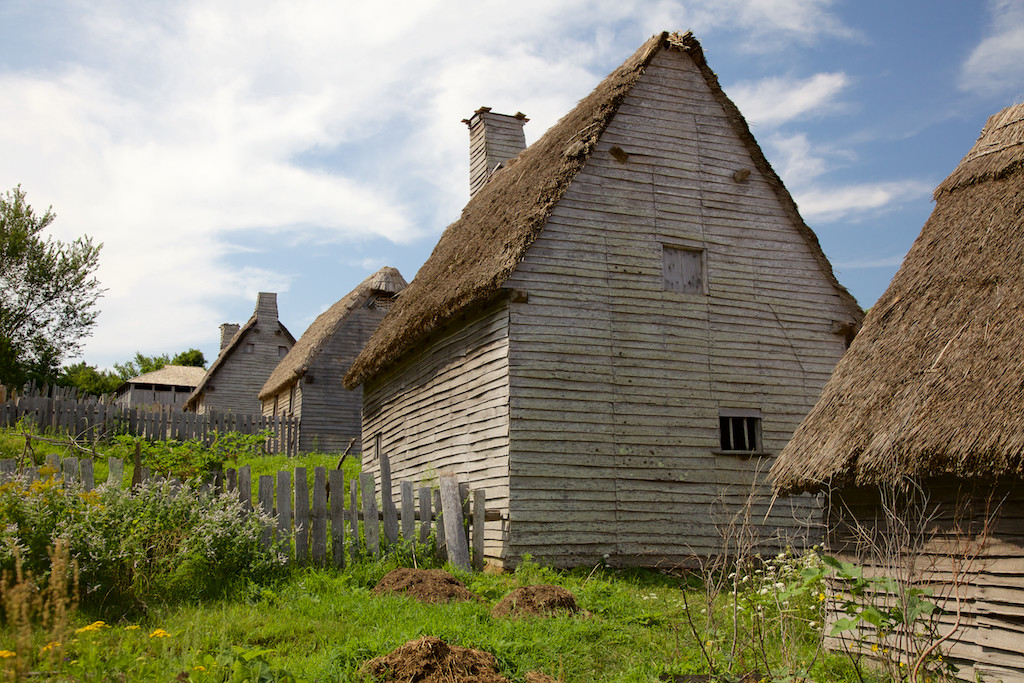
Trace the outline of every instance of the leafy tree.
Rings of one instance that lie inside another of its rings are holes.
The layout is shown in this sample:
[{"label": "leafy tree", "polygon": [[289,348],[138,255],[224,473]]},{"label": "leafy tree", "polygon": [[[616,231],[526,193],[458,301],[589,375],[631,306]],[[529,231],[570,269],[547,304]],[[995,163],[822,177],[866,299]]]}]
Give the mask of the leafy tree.
[{"label": "leafy tree", "polygon": [[54,222],[55,215],[50,208],[38,216],[26,201],[26,196],[20,185],[0,196],[0,383],[17,386],[30,379],[54,381],[62,359],[79,355],[84,337],[89,335],[98,315],[96,305],[103,291],[94,275],[102,245],[94,244],[87,235],[67,243],[43,235],[43,231]]},{"label": "leafy tree", "polygon": [[96,366],[89,365],[83,361],[63,368],[57,383],[62,386],[76,386],[81,394],[102,395],[113,393],[121,384],[123,380],[117,373],[106,370],[99,370]]},{"label": "leafy tree", "polygon": [[180,352],[172,358],[167,354],[147,356],[137,351],[134,358],[123,363],[115,363],[114,368],[117,374],[123,381],[150,372],[158,370],[169,364],[199,367],[205,367],[205,358],[201,351],[197,349],[191,348],[186,351]]},{"label": "leafy tree", "polygon": [[199,349],[191,348],[186,351],[180,352],[171,360],[171,364],[176,365],[185,366],[200,367],[205,368],[206,362],[204,355]]}]

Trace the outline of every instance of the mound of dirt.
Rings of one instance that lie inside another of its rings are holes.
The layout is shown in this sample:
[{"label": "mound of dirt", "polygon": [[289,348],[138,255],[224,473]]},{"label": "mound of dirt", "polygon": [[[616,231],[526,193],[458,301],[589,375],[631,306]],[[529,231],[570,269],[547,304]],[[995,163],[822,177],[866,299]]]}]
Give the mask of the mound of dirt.
[{"label": "mound of dirt", "polygon": [[508,679],[498,673],[497,664],[493,654],[448,644],[436,637],[427,636],[406,643],[387,655],[370,660],[363,667],[381,683],[407,683],[413,681],[421,683],[509,683]]},{"label": "mound of dirt", "polygon": [[550,616],[559,612],[578,613],[580,610],[572,593],[562,587],[551,585],[532,585],[515,589],[501,600],[492,611],[492,617]]},{"label": "mound of dirt", "polygon": [[477,599],[462,583],[445,571],[438,569],[428,570],[408,568],[398,568],[385,575],[375,587],[372,592],[376,594],[389,593],[403,593],[423,602],[434,603],[457,601],[469,601]]}]

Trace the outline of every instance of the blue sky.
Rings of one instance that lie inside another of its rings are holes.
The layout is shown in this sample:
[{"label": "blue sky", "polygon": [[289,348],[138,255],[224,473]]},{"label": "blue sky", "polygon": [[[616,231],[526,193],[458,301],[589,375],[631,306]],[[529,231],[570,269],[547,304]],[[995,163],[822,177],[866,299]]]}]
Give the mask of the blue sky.
[{"label": "blue sky", "polygon": [[199,348],[214,359],[220,323],[248,320],[258,291],[277,291],[282,322],[298,337],[319,313],[382,265],[394,265],[410,280],[468,198],[468,133],[461,121],[481,106],[528,114],[527,141],[531,143],[651,35],[662,30],[693,30],[727,93],[748,119],[755,136],[815,230],[840,279],[867,308],[881,295],[931,210],[931,192],[967,152],[990,114],[1024,99],[1024,0],[836,0],[522,0],[518,2],[411,0],[385,4],[311,0],[180,0],[0,0],[0,192],[20,183],[37,210],[52,205],[58,217],[52,232],[63,240],[85,233],[104,243],[98,275],[107,290],[84,359],[103,368],[132,356]]}]

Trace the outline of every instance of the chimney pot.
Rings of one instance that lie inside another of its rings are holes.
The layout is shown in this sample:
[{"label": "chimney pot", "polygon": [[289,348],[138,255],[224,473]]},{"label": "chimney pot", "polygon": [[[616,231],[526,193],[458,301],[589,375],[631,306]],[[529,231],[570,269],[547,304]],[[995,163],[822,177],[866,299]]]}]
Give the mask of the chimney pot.
[{"label": "chimney pot", "polygon": [[498,167],[516,156],[526,148],[523,126],[529,119],[521,112],[511,115],[493,113],[489,107],[481,107],[468,119],[462,120],[469,127],[470,137],[470,189],[472,197],[483,186]]}]

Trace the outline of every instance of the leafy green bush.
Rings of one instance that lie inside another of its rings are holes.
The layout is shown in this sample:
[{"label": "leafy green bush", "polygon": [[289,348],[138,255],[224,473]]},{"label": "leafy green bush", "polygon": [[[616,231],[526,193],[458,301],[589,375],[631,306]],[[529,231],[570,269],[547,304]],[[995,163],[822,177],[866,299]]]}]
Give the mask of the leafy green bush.
[{"label": "leafy green bush", "polygon": [[47,548],[58,538],[64,539],[79,568],[83,603],[101,607],[145,608],[150,605],[221,595],[240,582],[269,580],[285,565],[285,556],[260,544],[261,532],[273,521],[257,509],[245,515],[235,494],[205,495],[190,486],[173,487],[165,483],[149,483],[128,491],[106,486],[90,493],[52,477],[31,483],[18,477],[0,487],[0,569],[12,569],[16,547],[26,568],[39,576],[45,575],[48,561]]},{"label": "leafy green bush", "polygon": [[164,476],[176,477],[182,480],[194,480],[203,478],[215,469],[220,469],[227,460],[238,461],[242,458],[262,453],[265,441],[273,434],[269,429],[253,434],[245,434],[238,432],[214,433],[209,447],[199,439],[155,441],[147,441],[128,435],[113,436],[109,455],[131,462],[138,443],[143,466]]}]

